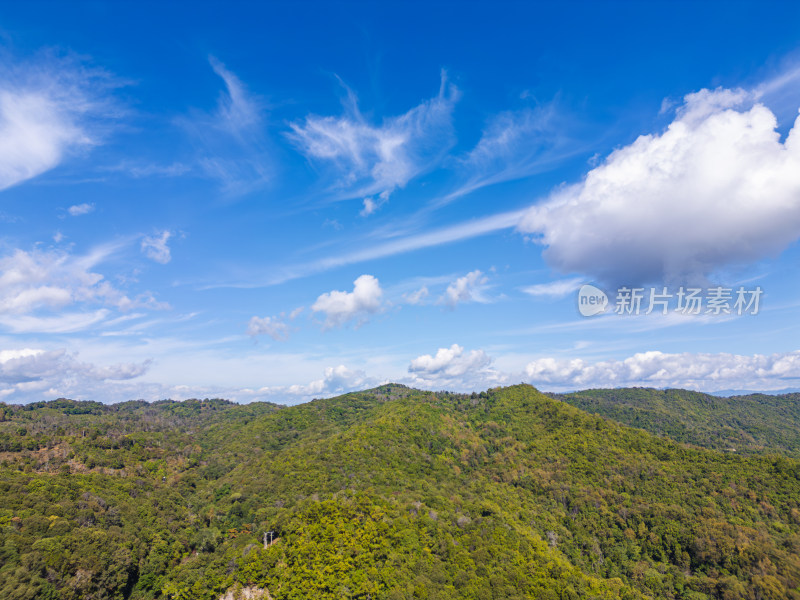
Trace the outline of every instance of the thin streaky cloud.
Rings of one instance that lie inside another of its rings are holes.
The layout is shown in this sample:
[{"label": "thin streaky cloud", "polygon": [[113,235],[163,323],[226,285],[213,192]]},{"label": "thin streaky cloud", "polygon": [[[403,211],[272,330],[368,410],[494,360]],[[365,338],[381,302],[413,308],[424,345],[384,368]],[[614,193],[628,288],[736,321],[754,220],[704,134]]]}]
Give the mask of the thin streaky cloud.
[{"label": "thin streaky cloud", "polygon": [[524,293],[536,297],[541,297],[562,298],[576,291],[585,280],[581,278],[570,278],[532,285],[521,288]]},{"label": "thin streaky cloud", "polygon": [[277,275],[266,277],[261,282],[236,282],[199,285],[197,289],[235,288],[242,289],[265,287],[276,285],[340,267],[388,257],[446,244],[453,243],[507,229],[514,229],[525,212],[523,209],[493,215],[420,234],[410,236],[349,253],[342,254],[295,266]]},{"label": "thin streaky cloud", "polygon": [[607,330],[615,330],[626,333],[639,333],[658,330],[685,325],[691,326],[720,324],[739,319],[752,318],[752,315],[685,315],[673,312],[663,315],[659,313],[653,313],[649,315],[634,315],[622,317],[614,313],[611,307],[606,313],[596,316],[539,325],[529,328],[508,330],[497,332],[503,335],[514,336],[582,330],[590,331]]},{"label": "thin streaky cloud", "polygon": [[21,315],[17,314],[12,316],[0,315],[0,326],[12,333],[43,333],[50,334],[73,333],[85,330],[104,321],[110,313],[106,308],[90,312],[77,312],[71,313],[63,312],[56,316],[48,317],[39,317],[31,315]]},{"label": "thin streaky cloud", "polygon": [[119,163],[111,166],[103,167],[104,171],[123,174],[134,179],[139,179],[151,177],[176,177],[184,175],[192,171],[192,167],[180,162],[174,162],[170,164],[163,164],[144,162],[140,162],[129,160],[124,160]]},{"label": "thin streaky cloud", "polygon": [[790,86],[797,87],[800,82],[800,65],[794,63],[773,77],[762,82],[753,89],[753,95],[758,100],[767,97],[780,91]]},{"label": "thin streaky cloud", "polygon": [[407,237],[374,247],[348,254],[323,260],[315,263],[324,268],[331,268],[361,262],[455,242],[483,235],[504,229],[515,228],[525,211],[510,211],[440,229],[430,232]]}]

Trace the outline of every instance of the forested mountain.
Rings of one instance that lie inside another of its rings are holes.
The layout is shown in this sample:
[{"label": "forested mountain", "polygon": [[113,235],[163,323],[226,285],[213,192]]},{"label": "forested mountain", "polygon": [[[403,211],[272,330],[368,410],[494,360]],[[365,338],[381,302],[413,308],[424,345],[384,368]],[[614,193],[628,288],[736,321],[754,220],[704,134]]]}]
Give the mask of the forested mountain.
[{"label": "forested mountain", "polygon": [[800,393],[775,395],[755,394],[727,397],[722,397],[680,389],[624,388],[620,389],[596,389],[567,394],[549,394],[587,412],[610,418],[624,424],[639,428],[680,441],[723,451],[745,453],[777,453],[800,459]]},{"label": "forested mountain", "polygon": [[358,598],[363,599],[638,599],[643,598],[800,599],[800,462],[784,456],[730,453],[688,446],[584,412],[522,385],[469,395],[422,392],[394,384],[287,408],[266,404],[237,405],[217,400],[106,405],[66,400],[0,409],[0,599],[231,598],[242,589],[276,599]]}]

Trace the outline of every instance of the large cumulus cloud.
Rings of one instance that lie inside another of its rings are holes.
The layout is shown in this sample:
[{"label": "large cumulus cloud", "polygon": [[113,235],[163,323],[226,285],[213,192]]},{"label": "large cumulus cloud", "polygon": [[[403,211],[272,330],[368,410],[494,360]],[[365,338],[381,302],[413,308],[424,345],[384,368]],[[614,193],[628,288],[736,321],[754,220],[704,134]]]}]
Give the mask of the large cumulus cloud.
[{"label": "large cumulus cloud", "polygon": [[740,264],[746,264],[779,254],[800,235],[800,134],[797,122],[783,141],[778,131],[776,117],[766,106],[754,102],[748,92],[718,89],[714,91],[703,90],[687,96],[675,119],[662,134],[641,136],[631,144],[612,153],[602,164],[590,171],[582,182],[558,190],[545,201],[531,208],[521,221],[520,230],[534,235],[546,247],[545,258],[560,271],[582,273],[609,284],[633,284],[657,281],[670,283],[703,282],[718,269]]}]

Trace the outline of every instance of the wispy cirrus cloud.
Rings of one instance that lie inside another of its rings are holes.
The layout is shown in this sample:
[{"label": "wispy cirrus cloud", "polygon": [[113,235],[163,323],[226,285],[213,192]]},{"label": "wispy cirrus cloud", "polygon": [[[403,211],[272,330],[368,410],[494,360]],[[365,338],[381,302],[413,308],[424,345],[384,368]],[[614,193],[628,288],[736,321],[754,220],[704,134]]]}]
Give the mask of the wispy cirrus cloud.
[{"label": "wispy cirrus cloud", "polygon": [[553,103],[538,107],[503,112],[492,117],[484,129],[480,139],[473,149],[455,160],[455,165],[465,179],[455,190],[433,201],[432,207],[442,206],[482,188],[531,176],[554,168],[565,160],[586,150],[586,145],[569,137],[570,125]]},{"label": "wispy cirrus cloud", "polygon": [[69,155],[81,152],[102,142],[111,121],[121,113],[119,106],[113,99],[112,91],[121,84],[106,72],[93,67],[74,57],[43,53],[29,60],[19,60],[2,51],[0,73],[0,190],[19,184],[58,166]]},{"label": "wispy cirrus cloud", "polygon": [[325,258],[300,268],[302,271],[315,272],[341,266],[373,260],[466,240],[503,230],[517,227],[525,211],[510,211],[503,213],[495,214],[420,233],[412,234],[380,243],[372,242],[364,249]]},{"label": "wispy cirrus cloud", "polygon": [[[270,181],[272,172],[272,160],[268,151],[268,143],[265,131],[266,106],[259,97],[251,93],[237,75],[215,57],[209,56],[209,63],[213,71],[224,82],[224,89],[219,96],[216,109],[209,112],[193,111],[187,116],[176,120],[198,144],[198,155],[195,161],[201,172],[210,178],[217,181],[225,193],[234,196],[242,195],[261,188]],[[183,163],[177,163],[172,170],[180,174],[192,169]]]},{"label": "wispy cirrus cloud", "polygon": [[751,89],[751,94],[755,100],[768,106],[776,115],[781,123],[791,122],[795,119],[797,112],[797,90],[800,83],[800,55],[795,52],[783,58],[776,68]]},{"label": "wispy cirrus cloud", "polygon": [[523,287],[522,291],[527,294],[536,297],[543,297],[562,298],[574,292],[580,287],[584,280],[580,278],[569,278]]},{"label": "wispy cirrus cloud", "polygon": [[346,251],[316,260],[287,267],[280,267],[254,278],[251,270],[247,281],[220,282],[218,278],[214,283],[203,283],[200,289],[210,289],[224,287],[244,289],[271,286],[343,266],[360,263],[403,254],[447,244],[455,243],[503,230],[516,228],[524,214],[524,209],[490,215],[419,233],[415,233],[381,242],[370,239],[361,249]]},{"label": "wispy cirrus cloud", "polygon": [[263,107],[258,99],[251,95],[239,78],[232,72],[219,60],[211,56],[208,61],[215,73],[224,81],[226,88],[226,93],[221,94],[218,103],[218,107],[215,115],[215,122],[217,127],[224,129],[237,136],[248,136],[254,127],[260,127],[263,121],[262,116]]},{"label": "wispy cirrus cloud", "polygon": [[113,172],[122,173],[132,178],[137,179],[151,177],[176,177],[192,172],[192,166],[177,161],[170,164],[160,164],[144,161],[128,160],[124,160],[113,166],[105,167],[105,170]]},{"label": "wispy cirrus cloud", "polygon": [[457,88],[448,82],[443,71],[438,95],[399,116],[387,118],[380,124],[371,124],[360,112],[355,95],[349,88],[346,114],[338,117],[309,115],[301,122],[290,123],[292,131],[287,135],[307,158],[331,165],[335,182],[334,186],[343,198],[360,198],[363,202],[362,216],[366,216],[376,211],[396,189],[402,188],[412,179],[431,169],[440,162],[455,141],[452,119],[453,108],[459,96]]},{"label": "wispy cirrus cloud", "polygon": [[111,314],[110,310],[103,308],[95,310],[87,310],[82,312],[68,311],[60,311],[56,314],[42,316],[35,314],[0,314],[0,323],[8,332],[20,334],[27,333],[60,334],[80,332],[107,320]]}]

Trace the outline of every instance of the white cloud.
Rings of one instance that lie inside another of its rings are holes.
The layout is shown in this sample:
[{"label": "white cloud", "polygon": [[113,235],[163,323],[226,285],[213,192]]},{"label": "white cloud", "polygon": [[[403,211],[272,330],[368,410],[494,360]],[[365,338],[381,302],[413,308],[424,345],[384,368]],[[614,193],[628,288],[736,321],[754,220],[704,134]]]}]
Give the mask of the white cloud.
[{"label": "white cloud", "polygon": [[363,207],[359,214],[363,217],[367,217],[377,211],[389,198],[389,191],[384,191],[373,198],[369,197],[363,199]]},{"label": "white cloud", "polygon": [[427,286],[423,286],[412,293],[404,294],[403,299],[409,304],[413,305],[417,305],[422,304],[424,300],[428,297],[429,293]]},{"label": "white cloud", "polygon": [[[307,116],[303,123],[292,123],[289,137],[307,157],[332,163],[338,172],[338,183],[347,197],[360,197],[376,195],[384,202],[395,189],[404,187],[408,181],[433,167],[445,154],[454,143],[452,113],[459,91],[442,75],[441,87],[438,95],[399,116],[386,119],[381,125],[370,124],[359,111],[354,94],[348,90],[350,103],[348,113],[340,117]],[[364,203],[366,214],[377,208],[374,198]]]},{"label": "white cloud", "polygon": [[[673,387],[712,391],[723,389],[777,390],[800,386],[800,351],[767,355],[751,355],[645,352],[617,360],[588,361],[583,359],[539,358],[518,371],[500,371],[484,350],[467,350],[457,344],[414,358],[408,365],[405,377],[380,359],[364,371],[340,365],[333,367],[311,366],[318,360],[300,355],[281,354],[221,359],[218,352],[192,350],[191,367],[186,367],[187,355],[176,357],[189,343],[155,339],[144,348],[121,346],[111,353],[105,346],[86,350],[94,357],[82,361],[76,354],[61,349],[19,348],[0,350],[0,395],[14,402],[54,399],[59,396],[100,400],[105,402],[141,398],[152,400],[163,398],[220,397],[242,402],[257,400],[291,404],[368,388],[393,381],[424,389],[469,392],[526,380],[543,390],[553,391],[607,387],[636,386]],[[268,379],[282,378],[280,385],[246,388],[230,386],[230,372],[239,373],[233,378],[241,381],[255,373],[274,373]],[[182,385],[181,379],[196,377],[197,364],[204,365],[201,372],[210,374],[227,373],[226,377],[211,376],[202,384]],[[123,355],[123,348],[136,360],[120,364],[101,364],[105,355]],[[162,348],[165,341],[170,350],[155,366],[146,357],[149,349]],[[322,378],[305,378],[309,370],[322,369]],[[383,372],[380,377],[372,373],[376,368]],[[387,367],[394,374],[386,378]],[[149,381],[139,379],[147,373]]]},{"label": "white cloud", "polygon": [[423,378],[442,375],[449,377],[461,376],[470,371],[480,369],[489,365],[491,361],[487,355],[481,350],[474,350],[464,355],[464,348],[454,343],[450,348],[439,348],[435,356],[429,355],[422,355],[412,360],[409,368],[409,372]]},{"label": "white cloud", "polygon": [[276,318],[267,316],[262,318],[254,316],[249,321],[246,333],[251,336],[264,335],[268,335],[273,339],[277,341],[286,341],[289,336],[289,326],[284,322]]},{"label": "white cloud", "polygon": [[76,378],[83,380],[103,381],[110,380],[129,380],[143,375],[150,366],[150,360],[139,363],[123,363],[108,365],[98,365],[79,361],[75,355],[68,353],[63,349],[48,351],[37,349],[0,350],[0,382],[5,385],[38,384],[34,387],[51,387],[60,385],[63,381]]},{"label": "white cloud", "polygon": [[111,84],[107,74],[68,59],[42,56],[34,62],[19,64],[5,54],[1,57],[6,66],[0,68],[0,190],[7,188],[37,176],[59,165],[69,153],[98,144],[101,137],[99,122],[113,113],[110,104],[105,96]]},{"label": "white cloud", "polygon": [[0,258],[0,313],[26,313],[42,307],[51,308],[59,308],[77,301],[115,296],[114,291],[103,279],[102,275],[88,271],[93,265],[88,265],[64,253],[50,252],[35,250],[29,253],[22,250],[16,250],[13,254]]},{"label": "white cloud", "polygon": [[39,349],[21,348],[23,349],[7,350],[0,350],[0,364],[4,364],[9,361],[34,356],[41,354],[44,350]]},{"label": "white cloud", "polygon": [[[76,331],[101,321],[109,314],[105,307],[127,310],[141,306],[152,308],[164,308],[147,292],[132,299],[92,270],[114,250],[108,247],[102,247],[87,255],[81,256],[58,251],[35,250],[28,252],[18,249],[6,256],[0,256],[0,323],[12,331],[55,332]],[[75,305],[104,307],[88,312],[66,313],[62,309]]]},{"label": "white cloud", "polygon": [[280,386],[266,386],[258,388],[226,388],[178,385],[168,386],[150,384],[143,386],[148,390],[147,396],[152,398],[165,397],[187,398],[192,397],[223,397],[240,402],[267,401],[288,405],[292,405],[318,398],[330,397],[350,392],[371,388],[386,382],[368,376],[364,371],[351,369],[343,365],[332,367],[326,367],[321,378],[306,383]]},{"label": "white cloud", "polygon": [[451,308],[455,308],[459,303],[468,302],[476,302],[485,303],[489,302],[484,293],[488,279],[480,270],[475,270],[462,277],[460,277],[450,284],[447,288],[444,295],[440,300]]},{"label": "white cloud", "polygon": [[575,291],[585,282],[580,278],[573,278],[569,279],[565,279],[523,287],[522,291],[532,296],[537,297],[545,296],[559,298],[566,296]]},{"label": "white cloud", "polygon": [[760,390],[779,389],[798,385],[800,381],[800,351],[767,355],[745,355],[691,353],[669,354],[656,351],[638,353],[623,360],[609,360],[590,363],[578,358],[572,359],[541,358],[529,363],[525,370],[528,380],[538,387],[564,389],[582,389],[592,387],[616,387],[635,386],[676,387],[710,391],[735,388]]},{"label": "white cloud", "polygon": [[501,377],[491,366],[492,359],[482,350],[474,350],[465,352],[463,347],[454,343],[450,348],[439,348],[435,355],[422,355],[412,360],[408,368],[408,372],[411,377],[409,384],[429,388],[438,388],[461,389],[482,387],[497,383]]},{"label": "white cloud", "polygon": [[750,93],[721,89],[714,91],[704,90],[687,96],[674,121],[662,134],[641,136],[631,144],[615,151],[599,166],[591,170],[581,183],[555,191],[549,199],[531,208],[520,223],[520,231],[539,235],[538,241],[547,246],[544,255],[550,264],[563,272],[581,272],[610,285],[663,281],[668,283],[703,282],[719,268],[751,263],[780,253],[800,236],[800,130],[798,121],[782,143],[774,115],[763,104],[751,105]]},{"label": "white cloud", "polygon": [[88,214],[94,210],[94,204],[82,203],[82,204],[70,206],[68,209],[69,214],[72,216],[78,216]]},{"label": "white cloud", "polygon": [[374,276],[365,274],[354,280],[354,287],[352,292],[339,291],[335,290],[321,295],[311,307],[311,311],[325,313],[325,327],[329,328],[342,325],[349,321],[356,319],[361,323],[365,321],[368,315],[376,313],[382,308],[383,294],[379,281]]},{"label": "white cloud", "polygon": [[371,385],[377,385],[376,381],[371,379],[362,371],[349,369],[343,365],[326,368],[322,379],[316,380],[304,385],[295,385],[272,391],[297,397],[308,398],[312,396],[331,396],[365,388]]},{"label": "white cloud", "polygon": [[166,244],[172,235],[171,231],[165,230],[160,233],[150,236],[146,236],[142,239],[141,246],[141,251],[149,258],[161,264],[167,264],[171,259],[170,247]]}]

